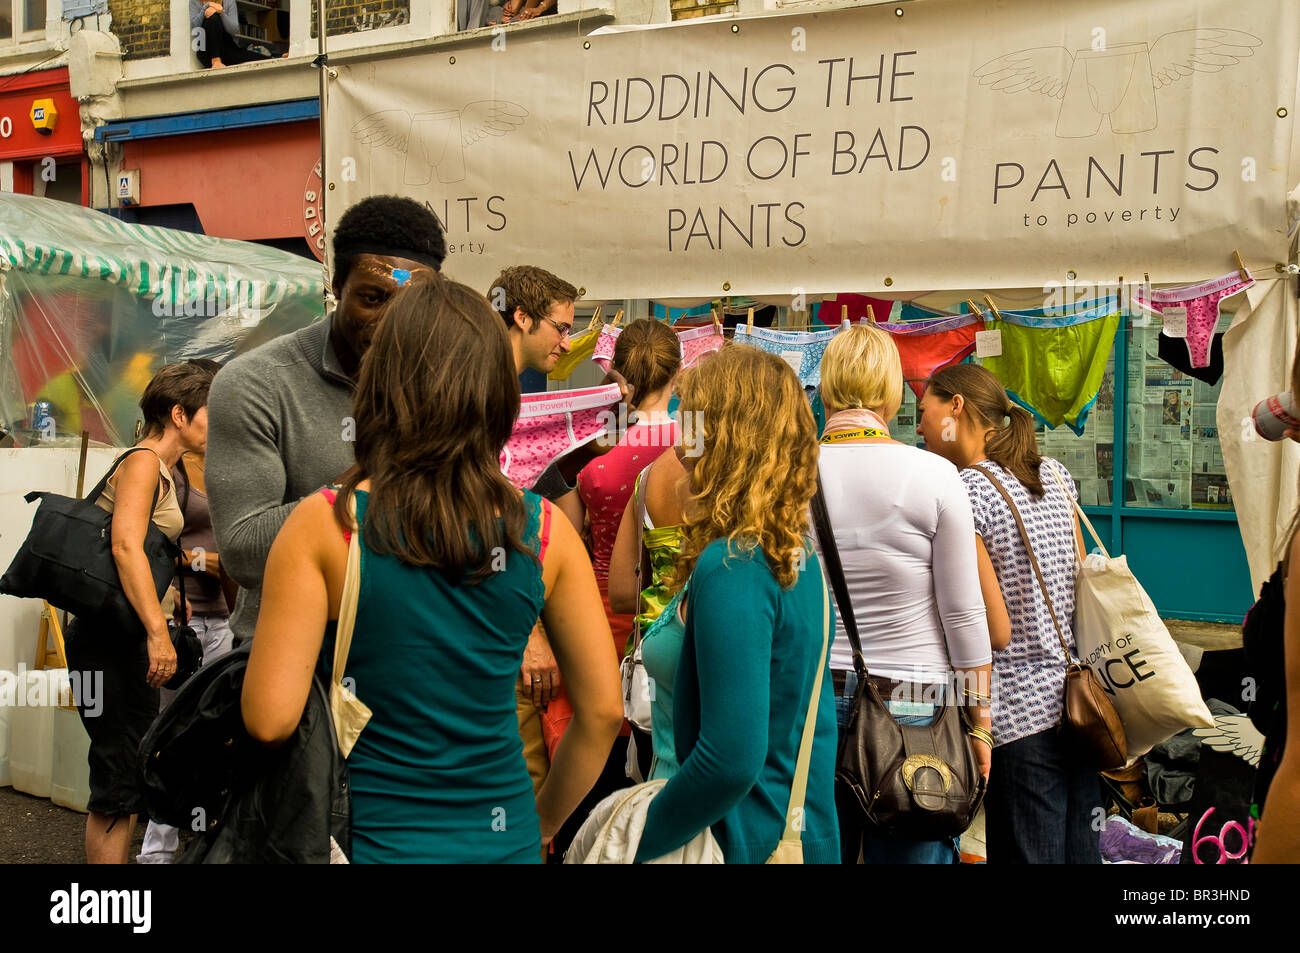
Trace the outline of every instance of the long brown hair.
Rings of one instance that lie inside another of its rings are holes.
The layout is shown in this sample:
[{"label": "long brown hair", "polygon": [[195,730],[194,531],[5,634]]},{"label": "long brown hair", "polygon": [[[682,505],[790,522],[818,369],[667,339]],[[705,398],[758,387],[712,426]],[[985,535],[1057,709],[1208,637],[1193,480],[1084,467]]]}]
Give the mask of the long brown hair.
[{"label": "long brown hair", "polygon": [[647,396],[665,388],[681,367],[681,349],[676,335],[666,324],[643,317],[630,323],[619,333],[611,365],[635,388],[633,400],[639,406]]},{"label": "long brown hair", "polygon": [[787,589],[795,583],[803,556],[809,504],[816,490],[817,454],[816,428],[810,406],[796,375],[780,357],[747,346],[727,344],[707,361],[683,373],[677,386],[684,429],[691,425],[702,431],[702,454],[695,460],[690,480],[694,491],[687,504],[682,528],[685,539],[670,585],[677,590],[684,584],[704,548],[714,540],[726,538],[737,553],[761,547],[779,584]]},{"label": "long brown hair", "polygon": [[998,378],[986,368],[971,364],[955,364],[937,371],[926,383],[926,390],[932,390],[941,400],[950,400],[959,394],[963,397],[966,408],[974,414],[975,422],[980,429],[994,427],[985,440],[984,451],[987,457],[1010,471],[1034,496],[1041,497],[1045,494],[1040,475],[1041,459],[1034,432],[1034,419],[1030,413],[1010,400]]},{"label": "long brown hair", "polygon": [[363,530],[365,542],[375,553],[390,554],[410,565],[435,567],[452,575],[482,578],[490,572],[494,554],[506,547],[530,555],[522,540],[526,516],[520,495],[501,472],[499,457],[520,410],[520,389],[504,325],[483,297],[467,286],[435,275],[417,278],[393,297],[361,363],[353,410],[359,471],[346,480],[334,507],[337,519],[347,526],[346,499],[362,480],[370,479],[371,486]]}]

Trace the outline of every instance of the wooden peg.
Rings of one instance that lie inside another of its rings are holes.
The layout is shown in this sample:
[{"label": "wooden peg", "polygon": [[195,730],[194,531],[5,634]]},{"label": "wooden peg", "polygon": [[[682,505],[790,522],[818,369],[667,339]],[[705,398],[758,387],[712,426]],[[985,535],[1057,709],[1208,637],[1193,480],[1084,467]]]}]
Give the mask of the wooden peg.
[{"label": "wooden peg", "polygon": [[867,306],[867,319],[873,326],[876,322],[876,318],[874,312],[873,306],[869,304]]},{"label": "wooden peg", "polygon": [[748,310],[747,319],[747,324],[751,329],[754,325],[754,308],[750,307]]},{"label": "wooden peg", "polygon": [[723,327],[719,315],[717,307],[711,307],[711,316],[715,334],[719,335],[723,335]]},{"label": "wooden peg", "polygon": [[1002,320],[1002,317],[996,306],[990,296],[986,295],[985,294],[984,299],[988,305],[993,314],[998,320]]},{"label": "wooden peg", "polygon": [[977,316],[983,317],[983,310],[971,299],[969,298],[964,300],[971,312],[971,313]]},{"label": "wooden peg", "polygon": [[616,314],[611,326],[617,328],[624,314],[624,309],[619,309]]},{"label": "wooden peg", "polygon": [[81,439],[76,488],[76,498],[80,499],[83,497],[89,437],[89,431],[82,430]]},{"label": "wooden peg", "polygon": [[1249,281],[1251,277],[1238,250],[1234,248],[1232,253],[1239,272],[1240,276],[1243,281]]},{"label": "wooden peg", "polygon": [[848,306],[846,305],[841,305],[841,323],[849,321]]},{"label": "wooden peg", "polygon": [[597,305],[593,312],[592,316],[586,331],[589,332],[596,328],[600,321],[601,311],[602,309],[600,305]]}]

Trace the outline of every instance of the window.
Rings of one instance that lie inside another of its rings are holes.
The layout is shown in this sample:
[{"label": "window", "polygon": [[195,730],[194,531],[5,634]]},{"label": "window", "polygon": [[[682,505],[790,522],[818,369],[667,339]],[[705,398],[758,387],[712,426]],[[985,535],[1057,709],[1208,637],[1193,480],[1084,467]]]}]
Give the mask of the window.
[{"label": "window", "polygon": [[13,13],[12,4],[13,0],[0,0],[0,40],[7,39],[11,39],[14,35]]},{"label": "window", "polygon": [[[325,0],[326,30],[328,36],[337,36],[374,30],[410,23],[410,0],[376,0],[363,4],[353,0]],[[316,38],[318,13],[317,0],[313,0],[311,7],[311,20],[310,37]]]},{"label": "window", "polygon": [[288,51],[290,25],[289,20],[289,0],[239,0],[238,6],[239,18],[239,29],[238,40],[241,45],[247,47],[253,46],[263,48],[270,55],[277,56]]},{"label": "window", "polygon": [[44,33],[47,9],[46,0],[23,0],[24,13],[23,22],[23,29],[25,33]]},{"label": "window", "polygon": [[[1146,327],[1135,327],[1130,330],[1127,387],[1127,455],[1126,506],[1191,510],[1233,510],[1233,505],[1217,431],[1216,409],[1221,383],[1211,386],[1175,369],[1159,357],[1159,323]],[[1231,322],[1232,315],[1223,314],[1217,329],[1223,332]]]}]

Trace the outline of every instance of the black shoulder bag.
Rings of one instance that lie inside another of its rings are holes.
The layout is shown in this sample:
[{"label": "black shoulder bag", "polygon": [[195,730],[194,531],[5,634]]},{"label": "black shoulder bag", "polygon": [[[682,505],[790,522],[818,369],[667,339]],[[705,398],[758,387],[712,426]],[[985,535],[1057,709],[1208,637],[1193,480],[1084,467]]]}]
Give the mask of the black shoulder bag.
[{"label": "black shoulder bag", "polygon": [[[97,625],[109,625],[127,633],[143,635],[143,626],[123,591],[112,552],[112,514],[94,504],[118,467],[128,454],[147,448],[132,448],[123,453],[85,499],[76,499],[38,490],[25,495],[26,502],[41,500],[28,535],[0,582],[0,594],[41,599]],[[151,520],[158,501],[156,493],[144,542],[144,550],[154,582],[157,597],[161,600],[175,573],[179,550]]]},{"label": "black shoulder bag", "polygon": [[923,840],[941,840],[957,836],[969,827],[978,812],[986,789],[968,734],[969,712],[948,692],[938,718],[929,726],[899,725],[881,697],[880,688],[866,668],[853,609],[829,517],[820,475],[812,509],[823,558],[852,650],[858,681],[848,727],[841,745],[836,772],[836,800],[858,810],[880,833],[892,837]]}]

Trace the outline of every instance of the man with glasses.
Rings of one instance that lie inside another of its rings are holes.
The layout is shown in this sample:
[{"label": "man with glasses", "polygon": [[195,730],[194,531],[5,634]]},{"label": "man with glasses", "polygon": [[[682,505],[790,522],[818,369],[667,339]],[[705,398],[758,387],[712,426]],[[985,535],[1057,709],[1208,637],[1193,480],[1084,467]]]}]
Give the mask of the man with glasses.
[{"label": "man with glasses", "polygon": [[517,266],[505,269],[496,279],[487,293],[488,300],[501,315],[506,324],[518,371],[531,369],[546,375],[569,348],[569,336],[574,320],[574,305],[579,293],[573,285],[549,272],[534,266]]},{"label": "man with glasses", "polygon": [[[561,356],[569,350],[577,290],[572,284],[537,266],[517,266],[504,269],[487,291],[488,302],[501,314],[506,325],[518,373],[532,369],[545,374],[552,370]],[[561,689],[561,673],[540,624],[535,627],[524,654],[520,677],[516,687],[517,713],[526,761],[536,791],[545,779],[549,766],[539,715]],[[590,441],[573,450],[549,466],[533,487],[533,491],[553,501],[573,489],[578,472],[592,457],[611,448],[618,440]],[[606,380],[617,380],[624,389],[624,400],[632,400],[626,382],[614,373]]]}]

